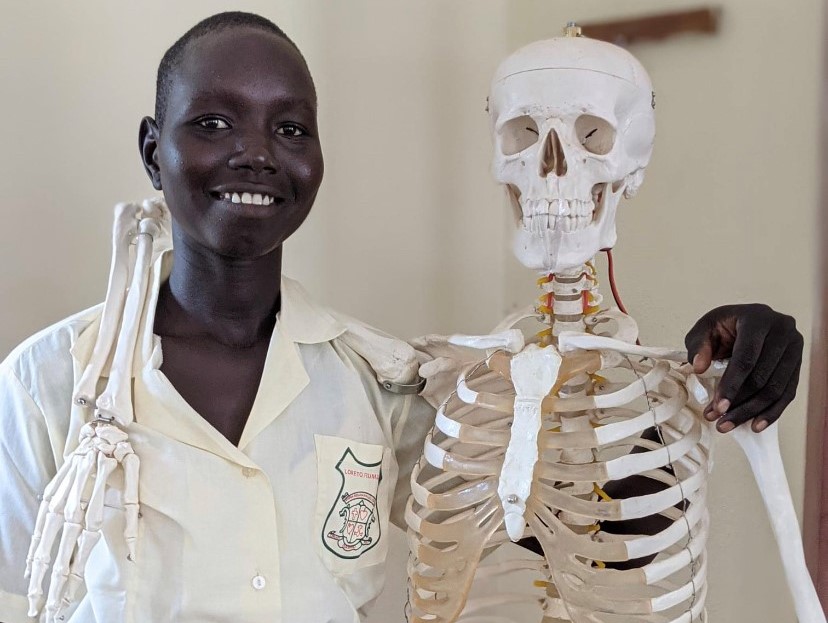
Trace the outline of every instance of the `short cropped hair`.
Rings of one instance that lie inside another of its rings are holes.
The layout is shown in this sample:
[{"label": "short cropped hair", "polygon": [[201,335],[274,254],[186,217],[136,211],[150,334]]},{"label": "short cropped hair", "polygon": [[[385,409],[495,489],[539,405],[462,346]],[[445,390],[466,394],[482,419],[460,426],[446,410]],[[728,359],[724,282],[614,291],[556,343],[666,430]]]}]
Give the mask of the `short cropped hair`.
[{"label": "short cropped hair", "polygon": [[268,19],[252,13],[237,11],[230,11],[217,14],[200,21],[177,40],[165,53],[158,66],[156,82],[155,119],[160,129],[163,125],[166,109],[177,69],[180,64],[188,45],[193,41],[208,34],[235,27],[244,27],[257,29],[274,34],[288,42],[298,52],[307,68],[307,63],[297,46],[285,33],[282,29]]}]

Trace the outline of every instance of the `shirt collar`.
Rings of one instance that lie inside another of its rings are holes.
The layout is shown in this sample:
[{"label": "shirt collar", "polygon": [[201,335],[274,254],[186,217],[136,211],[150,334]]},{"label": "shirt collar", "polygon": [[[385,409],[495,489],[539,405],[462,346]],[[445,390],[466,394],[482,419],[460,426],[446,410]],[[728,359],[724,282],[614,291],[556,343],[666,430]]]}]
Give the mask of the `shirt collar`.
[{"label": "shirt collar", "polygon": [[[336,319],[322,306],[315,303],[301,285],[295,280],[282,276],[281,281],[281,290],[280,311],[277,317],[283,332],[293,342],[305,344],[316,344],[334,340],[346,331],[345,325]],[[136,354],[146,359],[152,351],[152,329],[154,322],[154,305],[160,286],[169,276],[172,264],[172,253],[163,253],[156,261],[153,271],[153,289],[150,293],[143,326],[139,335],[139,343]],[[100,306],[98,314],[92,322],[78,337],[70,349],[70,353],[83,370],[90,360],[98,334],[103,306]],[[104,370],[108,375],[108,364]]]},{"label": "shirt collar", "polygon": [[315,344],[330,341],[342,335],[346,330],[345,325],[336,319],[323,307],[313,302],[302,286],[297,282],[287,277],[283,276],[281,280],[281,306],[278,319],[286,336],[296,343]]},{"label": "shirt collar", "polygon": [[103,305],[99,305],[95,316],[90,324],[82,330],[70,348],[70,353],[79,366],[82,372],[90,361],[100,327],[101,319],[103,311]]}]

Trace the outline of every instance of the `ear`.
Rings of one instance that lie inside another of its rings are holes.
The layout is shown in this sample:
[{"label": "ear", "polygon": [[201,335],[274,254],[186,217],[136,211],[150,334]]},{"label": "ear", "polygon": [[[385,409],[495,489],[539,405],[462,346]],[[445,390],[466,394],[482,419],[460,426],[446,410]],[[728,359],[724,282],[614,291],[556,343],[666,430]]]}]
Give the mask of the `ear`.
[{"label": "ear", "polygon": [[139,128],[139,149],[144,167],[150,179],[153,186],[156,190],[162,190],[160,171],[158,163],[158,143],[160,132],[157,124],[153,118],[147,116],[141,120]]}]

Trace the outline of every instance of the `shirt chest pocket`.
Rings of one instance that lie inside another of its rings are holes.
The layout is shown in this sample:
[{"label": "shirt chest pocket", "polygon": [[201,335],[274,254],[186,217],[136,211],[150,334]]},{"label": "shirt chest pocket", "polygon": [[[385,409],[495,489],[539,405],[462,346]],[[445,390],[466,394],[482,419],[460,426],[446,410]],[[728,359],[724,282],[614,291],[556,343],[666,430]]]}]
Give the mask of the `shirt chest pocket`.
[{"label": "shirt chest pocket", "polygon": [[386,557],[388,545],[388,522],[390,507],[391,480],[389,474],[391,451],[382,445],[362,443],[343,438],[315,435],[317,462],[317,503],[315,517],[315,540],[320,558],[333,575],[340,577],[372,565],[383,563]]}]

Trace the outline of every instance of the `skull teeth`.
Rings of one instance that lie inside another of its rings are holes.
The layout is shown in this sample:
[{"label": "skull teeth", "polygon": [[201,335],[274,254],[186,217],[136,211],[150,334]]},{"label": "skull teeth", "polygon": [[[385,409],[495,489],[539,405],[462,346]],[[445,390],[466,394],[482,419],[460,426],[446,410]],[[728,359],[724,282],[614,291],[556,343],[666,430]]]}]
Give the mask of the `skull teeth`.
[{"label": "skull teeth", "polygon": [[595,204],[593,200],[569,200],[556,198],[550,201],[543,199],[529,199],[520,202],[523,214],[522,223],[524,229],[534,233],[540,233],[547,230],[555,231],[559,230],[568,233],[584,229],[592,222],[594,214]]}]

